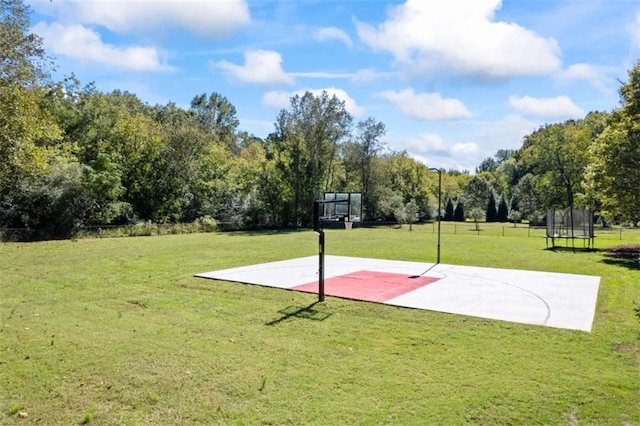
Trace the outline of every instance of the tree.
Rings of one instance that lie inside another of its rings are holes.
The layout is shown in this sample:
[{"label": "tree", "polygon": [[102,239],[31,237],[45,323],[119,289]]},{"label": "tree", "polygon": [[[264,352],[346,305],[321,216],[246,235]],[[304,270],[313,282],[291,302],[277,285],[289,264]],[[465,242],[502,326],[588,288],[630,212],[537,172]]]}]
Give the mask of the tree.
[{"label": "tree", "polygon": [[289,108],[280,112],[277,118],[275,135],[271,138],[274,148],[278,153],[277,158],[286,184],[293,188],[293,224],[297,226],[311,223],[313,201],[322,197],[323,192],[331,191],[338,180],[336,174],[341,143],[350,135],[352,118],[346,109],[344,101],[339,100],[335,95],[331,96],[324,90],[319,96],[307,91],[303,96],[297,95],[291,98]]},{"label": "tree", "polygon": [[452,221],[454,218],[454,207],[453,202],[451,198],[448,198],[447,201],[445,209],[445,213],[443,219],[445,221]]},{"label": "tree", "polygon": [[502,196],[498,205],[497,216],[496,218],[498,222],[506,222],[508,221],[508,217],[509,211],[506,201],[505,196]]},{"label": "tree", "polygon": [[496,222],[497,220],[497,211],[495,197],[491,191],[487,204],[485,214],[485,218],[486,222]]},{"label": "tree", "polygon": [[29,32],[30,27],[29,16],[32,10],[21,0],[0,0],[0,53],[0,87],[17,86],[32,88],[39,85],[48,76],[47,72],[48,64],[41,38],[35,34]]},{"label": "tree", "polygon": [[599,135],[590,150],[591,163],[588,168],[585,178],[588,198],[591,202],[593,208],[596,204],[595,199],[601,203],[601,211],[604,216],[625,221],[630,221],[636,225],[640,219],[640,172],[640,107],[640,60],[629,72],[629,80],[620,86],[621,107],[612,113],[603,132]]},{"label": "tree", "polygon": [[454,213],[454,218],[453,220],[457,222],[464,222],[466,217],[465,215],[463,202],[460,200],[458,200]]},{"label": "tree", "polygon": [[523,217],[536,224],[544,214],[545,209],[540,201],[539,186],[538,181],[539,183],[540,178],[531,173],[524,175],[514,190],[518,202],[519,210]]},{"label": "tree", "polygon": [[475,226],[475,230],[480,230],[479,226],[479,222],[485,215],[485,211],[482,209],[478,207],[474,207],[469,211],[468,216],[472,219],[473,219]]},{"label": "tree", "polygon": [[351,174],[358,184],[355,190],[362,192],[364,203],[364,214],[366,218],[370,219],[374,217],[378,198],[378,186],[380,179],[380,173],[374,166],[376,160],[380,153],[384,147],[384,143],[380,140],[386,132],[384,124],[370,117],[368,119],[358,122],[356,126],[356,134],[353,142],[345,143],[343,147],[343,155],[348,181]]},{"label": "tree", "polygon": [[0,227],[12,221],[14,225],[21,226],[20,218],[14,214],[17,200],[23,199],[26,192],[43,180],[60,156],[55,144],[61,139],[61,132],[49,112],[41,107],[46,91],[43,86],[47,83],[47,71],[45,54],[39,37],[29,32],[29,16],[30,10],[21,0],[0,0],[0,194]]},{"label": "tree", "polygon": [[472,177],[463,187],[463,198],[465,203],[465,207],[468,209],[478,208],[485,211],[490,197],[492,194],[492,190],[487,180],[483,174],[479,174]]},{"label": "tree", "polygon": [[589,154],[589,148],[593,141],[603,129],[602,123],[604,115],[600,113],[590,113],[582,120],[570,120],[565,122],[543,126],[530,135],[526,137],[520,152],[521,161],[524,173],[532,173],[539,177],[538,183],[540,187],[539,193],[543,207],[566,207],[584,204],[584,193],[583,180],[585,170],[590,161]]},{"label": "tree", "polygon": [[477,168],[476,166],[476,174],[482,172],[494,172],[498,166],[498,162],[493,158],[491,157],[486,157],[481,163]]},{"label": "tree", "polygon": [[211,134],[216,137],[217,141],[228,147],[231,151],[235,153],[239,152],[236,130],[239,124],[239,121],[236,116],[236,109],[227,98],[218,93],[214,92],[207,96],[206,92],[194,97],[191,102],[191,109],[196,115],[201,127]]}]

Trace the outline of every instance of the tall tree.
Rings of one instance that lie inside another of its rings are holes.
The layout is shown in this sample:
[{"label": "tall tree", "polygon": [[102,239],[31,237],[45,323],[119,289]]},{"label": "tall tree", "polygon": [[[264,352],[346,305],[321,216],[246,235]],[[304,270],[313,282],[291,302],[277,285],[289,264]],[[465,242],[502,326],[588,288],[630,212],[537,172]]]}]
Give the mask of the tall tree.
[{"label": "tall tree", "polygon": [[191,110],[195,112],[202,128],[209,132],[217,138],[217,140],[229,148],[234,153],[239,152],[238,142],[236,132],[239,122],[236,116],[236,109],[227,98],[218,93],[214,92],[207,97],[206,93],[194,97],[191,102]]},{"label": "tall tree", "polygon": [[451,198],[448,198],[447,201],[445,209],[445,213],[443,219],[445,221],[452,221],[454,217],[454,207],[453,202]]},{"label": "tall tree", "polygon": [[280,166],[285,173],[285,179],[294,191],[294,213],[293,224],[300,225],[311,223],[313,201],[322,197],[323,192],[333,190],[334,184],[337,180],[336,171],[340,146],[350,134],[352,118],[345,108],[345,103],[324,90],[319,96],[307,91],[303,96],[297,95],[291,98],[289,108],[280,112],[276,124],[276,133],[272,139],[275,143],[275,149],[285,155],[279,155]]},{"label": "tall tree", "polygon": [[[492,190],[487,180],[481,173],[472,177],[463,187],[463,195],[465,208],[470,211],[471,209],[476,208],[485,211],[490,197],[492,194]],[[494,205],[495,207],[495,200]]]},{"label": "tall tree", "polygon": [[54,144],[61,139],[61,132],[49,113],[41,107],[45,92],[44,87],[47,77],[46,57],[39,37],[29,32],[29,17],[30,9],[20,0],[0,0],[0,204],[0,226],[10,221],[15,223],[21,219],[12,215],[14,204],[30,186],[40,184],[58,157]]},{"label": "tall tree", "polygon": [[343,147],[343,156],[347,173],[347,176],[353,175],[358,184],[355,190],[363,193],[364,201],[364,213],[366,218],[372,218],[375,213],[375,207],[378,199],[376,186],[379,182],[380,175],[374,165],[379,155],[385,146],[381,139],[386,133],[385,125],[370,117],[363,121],[358,122],[356,126],[356,134],[353,142],[345,143]]},{"label": "tall tree", "polygon": [[592,204],[597,200],[601,202],[601,211],[606,217],[633,222],[635,226],[640,219],[640,150],[640,60],[629,72],[629,77],[627,82],[621,85],[619,90],[621,101],[621,107],[612,113],[605,129],[597,138],[591,149],[590,154],[591,163],[585,178],[587,184],[588,194]]},{"label": "tall tree", "polygon": [[583,178],[585,170],[590,161],[588,153],[591,143],[602,129],[600,113],[591,113],[583,120],[570,120],[564,123],[553,124],[544,126],[525,138],[520,154],[522,167],[526,173],[533,173],[540,178],[541,194],[545,207],[566,207],[575,205],[578,200],[581,205],[584,198]]},{"label": "tall tree", "polygon": [[495,198],[493,192],[491,192],[487,203],[485,214],[485,218],[486,222],[496,222],[497,220],[497,210]]},{"label": "tall tree", "polygon": [[498,222],[506,222],[508,221],[508,217],[509,211],[505,196],[504,195],[500,197],[500,201],[498,205],[497,216],[496,218]]}]

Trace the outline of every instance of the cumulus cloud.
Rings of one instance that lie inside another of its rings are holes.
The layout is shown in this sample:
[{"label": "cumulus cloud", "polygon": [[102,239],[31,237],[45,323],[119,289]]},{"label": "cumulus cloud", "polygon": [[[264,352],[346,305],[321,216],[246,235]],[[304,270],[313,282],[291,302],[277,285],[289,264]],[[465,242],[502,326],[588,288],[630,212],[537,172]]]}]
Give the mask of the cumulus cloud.
[{"label": "cumulus cloud", "polygon": [[466,142],[464,143],[457,143],[452,147],[451,152],[454,157],[462,155],[470,155],[475,154],[478,150],[478,144],[471,142]]},{"label": "cumulus cloud", "polygon": [[509,105],[517,112],[523,115],[542,118],[579,118],[584,117],[585,113],[582,109],[575,105],[569,97],[565,96],[560,96],[552,98],[537,98],[526,96],[521,97],[517,96],[509,96],[508,101]]},{"label": "cumulus cloud", "polygon": [[262,104],[266,107],[276,109],[288,108],[290,102],[290,98],[294,97],[295,95],[302,96],[307,92],[311,92],[315,96],[320,96],[324,90],[327,92],[329,96],[336,96],[337,98],[345,103],[345,109],[352,115],[356,117],[364,115],[365,111],[345,90],[333,87],[320,89],[303,89],[292,92],[280,91],[270,91],[264,94],[262,100]]},{"label": "cumulus cloud", "polygon": [[97,0],[63,1],[37,2],[33,5],[36,11],[49,14],[66,23],[77,23],[97,25],[119,33],[143,31],[152,28],[181,27],[201,35],[216,35],[225,34],[237,28],[250,22],[250,15],[247,0],[226,0],[222,1],[196,0]]},{"label": "cumulus cloud", "polygon": [[556,81],[561,84],[567,84],[573,81],[587,81],[597,90],[606,95],[609,95],[613,92],[604,83],[605,79],[604,72],[598,67],[584,63],[577,63],[579,64],[574,64],[558,72],[555,76]]},{"label": "cumulus cloud", "polygon": [[521,75],[542,75],[552,73],[561,66],[560,49],[556,40],[540,36],[532,31],[514,23],[495,21],[494,15],[501,5],[501,0],[462,0],[446,1],[408,0],[403,4],[389,9],[387,20],[376,27],[356,21],[356,27],[359,38],[374,50],[390,52],[399,64],[422,70],[433,71],[440,67],[444,67],[461,75],[476,76],[487,78],[502,78]]},{"label": "cumulus cloud", "polygon": [[245,61],[244,65],[238,65],[230,63],[227,61],[221,61],[213,64],[214,67],[219,68],[227,72],[227,74],[243,82],[262,84],[294,84],[294,78],[290,75],[284,72],[282,68],[282,57],[278,52],[261,50],[246,51],[244,55]]},{"label": "cumulus cloud", "polygon": [[425,134],[421,134],[409,140],[407,144],[407,149],[413,153],[424,154],[430,154],[440,156],[450,156],[450,149],[441,136],[433,133],[427,133]]},{"label": "cumulus cloud", "polygon": [[526,135],[531,134],[539,125],[532,121],[515,114],[510,114],[501,119],[486,126],[480,132],[480,137],[487,142],[487,145],[491,145],[491,149],[517,149],[521,147],[523,139]]},{"label": "cumulus cloud", "polygon": [[432,121],[464,118],[472,116],[462,101],[454,98],[444,98],[438,93],[425,93],[417,94],[410,88],[400,91],[384,91],[377,94],[381,97],[395,104],[402,112],[411,117],[419,119]]},{"label": "cumulus cloud", "polygon": [[171,69],[160,60],[161,52],[154,47],[130,46],[124,47],[111,45],[103,42],[100,34],[81,25],[63,25],[59,23],[48,24],[40,21],[33,29],[34,33],[40,35],[48,52],[58,55],[86,62],[109,65],[135,71],[156,71]]},{"label": "cumulus cloud", "polygon": [[313,34],[314,39],[318,41],[325,41],[336,40],[341,42],[345,44],[346,46],[351,47],[353,46],[353,42],[346,32],[340,29],[333,27],[325,27],[316,30]]}]

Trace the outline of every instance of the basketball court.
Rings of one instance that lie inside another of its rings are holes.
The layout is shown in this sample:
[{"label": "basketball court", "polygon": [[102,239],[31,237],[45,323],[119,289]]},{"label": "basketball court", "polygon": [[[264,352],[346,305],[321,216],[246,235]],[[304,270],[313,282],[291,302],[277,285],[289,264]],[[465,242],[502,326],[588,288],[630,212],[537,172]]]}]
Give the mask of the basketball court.
[{"label": "basketball court", "polygon": [[[327,255],[324,260],[325,295],[370,302],[527,324],[585,331],[591,331],[596,306],[600,277],[546,272],[501,269],[349,257]],[[201,273],[197,277],[313,293],[318,293],[318,276],[319,266],[318,255],[301,258]]]}]

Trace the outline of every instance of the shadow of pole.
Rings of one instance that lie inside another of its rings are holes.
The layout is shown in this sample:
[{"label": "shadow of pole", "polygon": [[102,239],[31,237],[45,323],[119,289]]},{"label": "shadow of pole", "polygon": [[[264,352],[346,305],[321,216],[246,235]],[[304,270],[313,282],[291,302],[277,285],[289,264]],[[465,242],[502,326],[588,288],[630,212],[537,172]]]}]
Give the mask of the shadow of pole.
[{"label": "shadow of pole", "polygon": [[264,324],[268,326],[273,326],[285,321],[291,318],[299,318],[308,319],[316,321],[322,321],[328,318],[331,314],[323,312],[313,309],[316,304],[321,303],[318,300],[305,307],[300,307],[290,306],[277,312],[283,314],[282,317],[275,319]]}]

